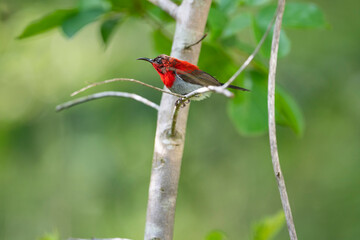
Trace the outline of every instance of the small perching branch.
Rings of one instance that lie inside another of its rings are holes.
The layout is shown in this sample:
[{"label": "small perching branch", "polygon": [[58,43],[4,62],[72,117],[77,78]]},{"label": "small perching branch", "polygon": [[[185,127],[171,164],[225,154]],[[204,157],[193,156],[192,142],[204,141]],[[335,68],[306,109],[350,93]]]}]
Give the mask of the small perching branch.
[{"label": "small perching branch", "polygon": [[159,7],[167,13],[176,20],[177,19],[177,15],[178,7],[175,3],[170,0],[147,0],[150,2]]},{"label": "small perching branch", "polygon": [[275,112],[275,80],[277,61],[277,57],[280,37],[280,33],[283,14],[285,6],[285,0],[278,0],[278,8],[273,35],[269,65],[268,90],[268,110],[269,130],[269,134],[271,154],[273,167],[279,190],[282,204],[284,211],[286,219],[288,229],[291,240],[297,240],[297,237],[288,197],[284,178],[281,170],[280,165],[277,147],[276,133]]},{"label": "small perching branch", "polygon": [[84,87],[79,90],[72,93],[71,96],[74,96],[88,89],[96,86],[113,82],[122,81],[134,82],[145,86],[156,90],[161,92],[173,95],[178,97],[182,97],[182,95],[170,92],[171,91],[164,90],[151,85],[145,83],[135,79],[123,78],[113,78],[115,79],[111,79],[100,82],[93,83],[88,85]]},{"label": "small perching branch", "polygon": [[194,43],[188,45],[183,48],[185,49],[189,49],[194,46],[198,44],[205,39],[206,36],[207,38],[207,33],[205,33],[199,40]]},{"label": "small perching branch", "polygon": [[121,97],[130,98],[140,102],[157,110],[159,110],[159,105],[158,105],[143,97],[133,93],[122,92],[112,91],[104,91],[106,92],[101,92],[93,94],[73,100],[67,102],[56,106],[56,111],[60,111],[71,107],[82,103],[101,98],[108,97]]},{"label": "small perching branch", "polygon": [[175,136],[176,132],[176,126],[178,113],[180,109],[183,104],[181,103],[184,103],[189,100],[193,97],[197,95],[212,91],[213,92],[224,95],[225,96],[231,98],[235,95],[234,94],[228,90],[221,87],[213,86],[209,86],[207,87],[203,87],[194,91],[189,93],[190,94],[185,95],[178,100],[180,100],[178,104],[175,105],[174,111],[172,119],[172,122],[170,130],[170,134],[171,136]]},{"label": "small perching branch", "polygon": [[231,98],[235,95],[234,94],[225,88],[224,88],[221,86],[206,86],[208,87],[203,87],[192,92],[191,92],[184,96],[184,98],[189,99],[194,96],[205,93],[210,92],[212,92],[224,95],[226,97]]}]

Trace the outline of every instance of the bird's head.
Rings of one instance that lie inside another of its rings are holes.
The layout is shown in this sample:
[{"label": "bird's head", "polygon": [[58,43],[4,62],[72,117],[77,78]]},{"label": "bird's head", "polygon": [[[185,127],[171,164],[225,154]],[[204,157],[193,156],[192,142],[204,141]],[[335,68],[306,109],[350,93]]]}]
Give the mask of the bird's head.
[{"label": "bird's head", "polygon": [[162,54],[157,57],[153,59],[147,58],[139,58],[136,60],[142,60],[150,62],[157,71],[164,74],[168,69],[171,69],[173,60],[174,59],[164,54]]}]

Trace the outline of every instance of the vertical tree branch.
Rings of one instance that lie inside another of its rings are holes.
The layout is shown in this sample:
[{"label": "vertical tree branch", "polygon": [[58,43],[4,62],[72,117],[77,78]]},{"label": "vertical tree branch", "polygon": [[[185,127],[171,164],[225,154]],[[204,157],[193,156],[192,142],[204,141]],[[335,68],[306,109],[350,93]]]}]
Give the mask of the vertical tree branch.
[{"label": "vertical tree branch", "polygon": [[277,61],[278,48],[279,44],[280,36],[281,24],[284,10],[285,6],[285,0],[278,0],[278,8],[277,15],[275,23],[274,32],[272,42],[270,59],[269,66],[268,89],[268,94],[269,134],[271,152],[272,162],[276,179],[278,184],[282,205],[284,210],[288,229],[291,240],[297,240],[297,237],[294,223],[292,215],[289,201],[286,189],[285,182],[280,166],[280,165],[277,147],[276,133],[275,114],[275,80]]},{"label": "vertical tree branch", "polygon": [[[189,105],[179,110],[178,115],[175,135],[169,134],[172,122],[173,112],[177,97],[167,94],[163,94],[158,115],[151,177],[149,190],[149,194],[145,232],[145,240],[171,240],[173,236],[174,219],[178,185],[185,138],[186,127]],[[195,42],[203,36],[211,0],[184,0],[177,10],[176,29],[172,47],[171,56],[196,64],[200,53],[200,43],[190,49],[184,49],[188,45]]]},{"label": "vertical tree branch", "polygon": [[150,2],[159,7],[164,11],[166,12],[172,17],[176,20],[177,18],[177,13],[178,7],[175,3],[170,0],[147,0]]}]

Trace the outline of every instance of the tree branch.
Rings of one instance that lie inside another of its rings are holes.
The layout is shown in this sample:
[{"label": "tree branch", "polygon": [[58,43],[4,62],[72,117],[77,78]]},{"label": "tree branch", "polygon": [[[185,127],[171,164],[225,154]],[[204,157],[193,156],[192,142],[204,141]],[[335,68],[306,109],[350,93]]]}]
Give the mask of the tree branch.
[{"label": "tree branch", "polygon": [[115,79],[111,79],[100,82],[93,83],[88,85],[84,87],[79,90],[72,93],[71,96],[74,96],[90,88],[100,85],[118,81],[125,81],[134,82],[145,86],[156,90],[161,92],[165,93],[179,97],[182,97],[182,95],[170,92],[170,91],[159,88],[156,87],[145,83],[138,80],[126,78],[113,78]]},{"label": "tree branch", "polygon": [[193,97],[197,95],[212,91],[213,92],[224,95],[225,96],[231,98],[235,95],[234,94],[228,90],[221,87],[213,86],[209,86],[207,87],[203,87],[187,94],[179,99],[181,102],[180,103],[176,104],[175,105],[174,111],[173,113],[172,122],[170,130],[170,134],[171,136],[175,136],[176,132],[176,126],[178,113],[182,105],[181,103],[184,103],[189,100]]},{"label": "tree branch", "polygon": [[106,92],[102,92],[89,95],[84,97],[78,98],[56,106],[56,110],[57,112],[71,107],[82,103],[101,98],[108,97],[121,97],[130,98],[140,102],[157,110],[159,110],[159,105],[158,105],[143,97],[136,94],[124,92],[110,91],[104,91]]},{"label": "tree branch", "polygon": [[178,7],[175,3],[170,0],[147,0],[150,2],[159,7],[164,11],[166,12],[172,17],[176,20],[177,18]]},{"label": "tree branch", "polygon": [[208,87],[203,87],[192,92],[191,92],[184,96],[184,98],[189,99],[194,96],[200,94],[206,93],[209,92],[213,92],[224,95],[226,97],[231,98],[235,95],[233,93],[226,89],[225,89],[221,86],[206,86]]},{"label": "tree branch", "polygon": [[188,45],[183,48],[185,49],[189,49],[194,46],[198,44],[202,41],[207,37],[207,33],[205,33],[199,40],[194,43]]},{"label": "tree branch", "polygon": [[[172,137],[169,133],[173,118],[174,105],[178,98],[168,94],[163,94],[158,115],[157,125],[154,148],[154,153],[149,191],[149,195],[144,240],[171,240],[173,237],[175,210],[178,187],[186,130],[186,125],[189,107],[189,103],[186,107],[180,109],[177,118],[176,135]],[[191,47],[191,51],[183,49],[188,43],[193,43],[200,39],[203,35],[208,14],[210,8],[211,0],[183,0],[176,13],[176,28],[172,47],[171,56],[196,64],[199,56],[200,48],[201,43]]]},{"label": "tree branch", "polygon": [[275,24],[273,37],[272,42],[270,59],[269,66],[268,89],[268,94],[269,134],[271,154],[273,167],[279,190],[282,204],[285,214],[288,229],[291,240],[297,240],[297,237],[294,223],[292,215],[284,178],[280,166],[279,157],[277,147],[276,133],[275,112],[275,79],[277,62],[277,58],[280,36],[281,24],[284,10],[285,6],[285,0],[278,0],[278,9]]}]

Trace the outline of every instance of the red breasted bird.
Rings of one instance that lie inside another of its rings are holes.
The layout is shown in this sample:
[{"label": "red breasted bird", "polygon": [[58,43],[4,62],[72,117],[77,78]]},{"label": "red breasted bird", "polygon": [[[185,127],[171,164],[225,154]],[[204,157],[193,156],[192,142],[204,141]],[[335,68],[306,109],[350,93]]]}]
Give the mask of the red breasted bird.
[{"label": "red breasted bird", "polygon": [[[173,92],[178,94],[185,95],[202,87],[207,86],[221,86],[222,84],[215,78],[209,74],[201,70],[197,66],[185,61],[183,61],[163,54],[153,59],[145,58],[139,58],[136,60],[142,60],[150,62],[159,74],[162,81],[169,90]],[[192,98],[194,100],[201,100],[209,96],[211,93],[205,93],[200,96]],[[236,89],[244,91],[250,91],[247,89],[231,85],[230,84],[229,88]]]}]

